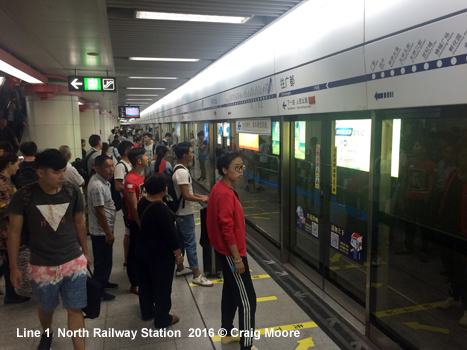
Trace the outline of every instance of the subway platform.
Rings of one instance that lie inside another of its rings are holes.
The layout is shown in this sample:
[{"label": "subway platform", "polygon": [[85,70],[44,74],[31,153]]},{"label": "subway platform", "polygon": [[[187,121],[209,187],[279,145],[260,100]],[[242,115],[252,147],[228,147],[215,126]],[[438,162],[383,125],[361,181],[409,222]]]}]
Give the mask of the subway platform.
[{"label": "subway platform", "polygon": [[[239,349],[238,343],[221,344],[219,335],[222,280],[212,276],[214,287],[202,287],[191,284],[191,275],[174,278],[172,294],[172,313],[180,316],[180,322],[164,330],[159,330],[152,327],[152,321],[142,321],[137,296],[129,292],[129,283],[123,265],[123,237],[124,233],[122,216],[120,211],[117,216],[114,251],[114,263],[110,282],[119,283],[119,289],[108,291],[116,296],[116,300],[102,303],[100,316],[95,319],[85,319],[86,349],[98,350],[109,349],[121,349],[202,350],[213,349],[222,350]],[[259,350],[312,349],[378,349],[363,336],[363,325],[357,321],[352,322],[347,315],[345,321],[342,316],[345,311],[289,265],[284,265],[270,256],[249,240],[247,248],[251,271],[257,296],[256,326],[254,344]],[[41,329],[36,310],[37,304],[33,296],[29,302],[4,306],[2,294],[0,300],[0,350],[36,349],[40,340]],[[55,336],[52,345],[52,349],[72,349],[71,340],[66,332],[67,318],[66,310],[60,305],[56,310],[53,322]],[[197,235],[199,242],[200,228],[199,211],[195,210]],[[198,251],[200,264],[202,264],[201,246]],[[0,290],[4,293],[4,279],[0,283]],[[88,237],[89,250],[92,256],[91,242]],[[233,325],[239,325],[236,319]]]}]

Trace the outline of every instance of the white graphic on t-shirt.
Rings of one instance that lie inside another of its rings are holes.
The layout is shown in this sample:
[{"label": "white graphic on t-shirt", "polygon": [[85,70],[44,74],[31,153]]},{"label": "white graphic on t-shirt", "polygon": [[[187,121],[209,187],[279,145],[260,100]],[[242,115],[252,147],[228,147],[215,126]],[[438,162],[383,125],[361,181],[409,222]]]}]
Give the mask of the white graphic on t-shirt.
[{"label": "white graphic on t-shirt", "polygon": [[46,222],[56,231],[60,223],[65,223],[65,219],[64,216],[70,203],[62,203],[64,204],[50,205],[37,205],[38,210],[42,213],[46,221],[45,221],[41,222],[41,226],[46,226]]}]

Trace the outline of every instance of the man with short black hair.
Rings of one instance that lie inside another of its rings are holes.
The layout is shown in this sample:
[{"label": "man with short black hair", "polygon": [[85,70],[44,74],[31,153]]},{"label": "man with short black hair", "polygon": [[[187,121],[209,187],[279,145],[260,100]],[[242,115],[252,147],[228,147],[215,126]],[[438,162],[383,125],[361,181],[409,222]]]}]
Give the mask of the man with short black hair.
[{"label": "man with short black hair", "polygon": [[102,146],[102,142],[100,136],[96,134],[94,134],[89,137],[89,144],[92,148],[86,153],[86,157],[88,157],[87,164],[87,166],[86,164],[88,176],[92,173],[94,164],[94,160],[100,155],[101,155]]},{"label": "man with short black hair", "polygon": [[128,153],[129,160],[132,166],[132,170],[128,174],[125,179],[124,188],[124,195],[126,204],[128,208],[128,222],[130,233],[130,245],[127,260],[127,273],[131,285],[130,292],[138,295],[138,284],[137,279],[135,247],[138,233],[140,226],[140,221],[137,210],[137,205],[140,199],[145,195],[144,186],[144,170],[148,165],[148,158],[144,148],[139,147],[131,149]]},{"label": "man with short black hair", "polygon": [[163,145],[167,147],[169,151],[172,149],[172,145],[169,145],[169,142],[172,136],[170,133],[166,133],[164,137],[161,142],[162,142]]},{"label": "man with short black hair", "polygon": [[[22,281],[21,272],[17,265],[22,225],[27,225],[29,232],[29,245],[31,249],[31,256],[28,271],[30,282],[39,304],[38,313],[43,332],[38,349],[50,349],[53,335],[52,324],[54,310],[59,305],[59,293],[68,314],[68,330],[77,331],[85,328],[82,310],[87,304],[86,279],[87,281],[86,266],[91,263],[88,256],[86,232],[82,214],[83,208],[83,201],[77,186],[66,182],[66,160],[57,149],[49,149],[38,154],[35,159],[39,181],[23,187],[15,193],[10,204],[8,248],[12,283],[15,288],[20,288]],[[85,338],[74,335],[72,342],[75,350],[85,348]]]},{"label": "man with short black hair", "polygon": [[7,142],[11,144],[13,148],[15,153],[18,151],[19,145],[18,139],[13,129],[11,129],[8,125],[8,120],[6,116],[4,115],[0,115],[0,141],[2,141]]},{"label": "man with short black hair", "polygon": [[202,275],[199,269],[198,263],[196,241],[193,202],[208,202],[208,196],[204,195],[200,195],[193,192],[191,177],[188,169],[188,165],[192,160],[194,156],[193,151],[189,142],[182,142],[177,145],[175,152],[178,162],[174,169],[174,173],[172,177],[174,186],[176,192],[177,198],[181,198],[178,209],[176,213],[176,220],[178,232],[178,239],[180,248],[183,254],[186,251],[190,268],[184,267],[183,264],[177,265],[177,270],[176,275],[181,276],[185,274],[193,273],[193,283],[203,286],[211,287],[213,283]]},{"label": "man with short black hair", "polygon": [[[94,261],[94,276],[101,284],[104,289],[114,289],[118,288],[118,284],[110,283],[109,280],[112,268],[112,260],[114,237],[114,230],[116,214],[116,209],[112,197],[109,180],[114,174],[114,164],[111,158],[105,155],[100,155],[95,160],[95,167],[96,173],[90,180],[87,190],[87,196],[89,212],[89,231],[91,236]],[[115,300],[115,296],[104,291],[101,297],[102,301],[110,301]]]}]

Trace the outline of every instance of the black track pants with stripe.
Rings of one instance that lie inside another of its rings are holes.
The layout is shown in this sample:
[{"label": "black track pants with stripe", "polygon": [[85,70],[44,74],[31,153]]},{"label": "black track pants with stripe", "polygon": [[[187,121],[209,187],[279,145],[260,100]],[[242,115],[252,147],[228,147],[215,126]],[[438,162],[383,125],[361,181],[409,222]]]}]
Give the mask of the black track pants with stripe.
[{"label": "black track pants with stripe", "polygon": [[224,280],[222,295],[221,313],[222,315],[222,328],[227,329],[229,336],[231,331],[234,327],[233,322],[237,308],[239,312],[239,331],[248,331],[246,332],[241,332],[241,349],[250,349],[252,345],[253,335],[255,327],[256,295],[251,278],[247,257],[242,257],[245,268],[244,274],[232,273],[233,257],[216,253],[220,262],[221,262]]}]

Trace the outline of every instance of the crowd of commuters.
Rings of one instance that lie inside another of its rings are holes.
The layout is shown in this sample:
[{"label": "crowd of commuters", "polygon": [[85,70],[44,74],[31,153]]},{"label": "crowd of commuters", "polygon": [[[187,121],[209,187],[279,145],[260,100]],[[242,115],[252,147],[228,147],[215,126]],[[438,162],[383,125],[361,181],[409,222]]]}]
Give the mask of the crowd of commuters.
[{"label": "crowd of commuters", "polygon": [[[95,279],[102,285],[101,301],[106,302],[117,299],[108,291],[120,287],[112,280],[114,234],[117,211],[122,210],[125,228],[124,243],[124,264],[129,280],[129,291],[138,296],[142,320],[153,320],[154,327],[161,328],[176,324],[181,318],[170,313],[173,276],[193,275],[192,283],[211,288],[214,284],[202,274],[198,262],[194,210],[194,202],[208,202],[208,196],[195,193],[189,168],[194,164],[194,149],[195,143],[201,156],[207,153],[208,145],[200,135],[197,142],[181,142],[174,130],[160,138],[158,128],[146,131],[114,128],[105,143],[98,134],[81,141],[81,152],[73,163],[71,148],[67,145],[39,152],[34,142],[19,142],[26,119],[14,111],[14,104],[10,104],[8,115],[0,116],[0,146],[0,251],[3,262],[0,273],[5,279],[5,304],[28,302],[31,298],[20,293],[27,287],[34,293],[38,303],[37,313],[43,332],[38,349],[50,349],[53,337],[52,323],[54,311],[59,303],[59,295],[68,314],[68,328],[73,331],[84,328],[83,308],[87,305],[87,267],[93,267]],[[246,258],[244,219],[240,203],[232,191],[232,206],[225,212],[217,212],[217,203],[210,204],[209,219],[213,228],[211,240],[222,261],[226,281],[222,294],[222,326],[231,330],[234,316],[237,308],[241,317],[240,330],[253,328],[256,300]],[[220,164],[219,173],[224,176],[223,186],[228,189],[242,177],[243,160],[235,153],[226,157]],[[221,339],[223,343],[240,342],[241,349],[256,349],[252,344],[252,338],[229,334]],[[168,186],[172,186],[179,203],[177,210],[170,210],[165,202],[168,194]],[[78,334],[72,338],[73,349],[85,349],[85,339]],[[88,236],[90,237],[93,260],[88,255]],[[214,202],[221,199],[215,190]],[[239,294],[244,288],[247,292],[246,297]],[[23,159],[16,156],[19,148]],[[189,263],[185,267],[185,254]]]}]

